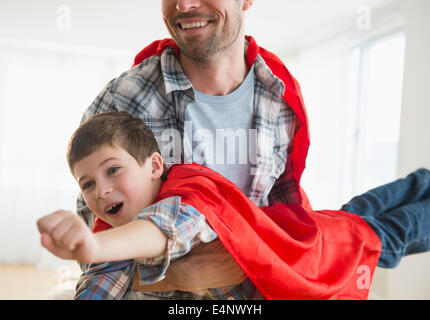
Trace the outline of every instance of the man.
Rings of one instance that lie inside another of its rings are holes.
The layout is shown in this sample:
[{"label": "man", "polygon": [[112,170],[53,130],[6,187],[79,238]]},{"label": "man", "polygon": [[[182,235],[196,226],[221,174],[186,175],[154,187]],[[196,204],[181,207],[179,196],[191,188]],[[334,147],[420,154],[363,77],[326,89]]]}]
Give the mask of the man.
[{"label": "man", "polygon": [[[364,212],[353,207],[350,214],[345,211],[312,211],[300,184],[309,145],[307,118],[298,84],[278,58],[258,45],[252,37],[244,37],[244,15],[252,5],[253,0],[162,0],[162,12],[165,23],[173,38],[154,42],[145,48],[136,56],[133,68],[110,82],[85,112],[83,121],[98,113],[115,110],[127,112],[144,120],[156,137],[164,160],[171,164],[179,162],[197,162],[215,170],[234,183],[266,215],[261,215],[271,226],[262,227],[259,219],[250,218],[253,229],[244,229],[245,223],[229,218],[218,236],[247,272],[248,279],[265,291],[264,297],[298,299],[366,299],[376,265],[389,268],[394,268],[405,254],[429,251],[430,245],[419,240],[428,238],[428,193],[424,192],[425,203],[418,203],[419,210],[386,211],[403,198],[382,195],[379,200],[390,200],[384,210],[375,210],[374,191],[366,214],[361,218],[355,213]],[[199,289],[224,287],[240,283],[244,280],[244,274],[219,242],[215,241],[194,250],[188,257],[168,265],[164,280],[144,288],[139,286],[139,273],[135,274],[133,290],[160,291],[178,290],[180,296],[185,291],[193,292],[187,297],[202,298]],[[119,287],[130,286],[132,273],[125,274],[113,263],[113,268],[118,271],[118,278],[109,278],[107,297],[116,298]],[[78,200],[78,212],[90,227],[94,227],[94,216],[80,196]],[[407,200],[415,200],[417,181],[412,177],[404,181],[416,181],[411,185],[407,184]],[[203,198],[192,206],[202,215],[209,205]],[[90,265],[89,274],[106,271]],[[238,256],[236,244],[245,249]],[[246,245],[249,239],[253,240],[252,245]],[[239,216],[247,211],[238,210]],[[140,271],[138,258],[135,262]],[[243,209],[243,202],[237,207]],[[359,206],[363,205],[359,197]]]},{"label": "man", "polygon": [[[307,119],[298,85],[278,58],[266,50],[259,48],[253,38],[245,37],[244,26],[245,12],[252,6],[253,0],[162,0],[162,16],[173,40],[156,41],[137,55],[133,68],[110,82],[84,114],[83,121],[98,113],[113,110],[126,111],[143,119],[154,133],[166,162],[197,162],[214,169],[236,184],[258,206],[265,206],[275,201],[301,204],[309,207],[305,194],[301,190],[299,184],[309,145]],[[165,280],[152,286],[139,287],[136,280],[134,289],[154,291],[178,289],[186,291],[227,286],[242,282],[246,277],[218,240],[196,249],[190,256],[172,264],[167,271]],[[229,151],[229,143],[224,144],[217,134],[220,130],[238,132],[245,132],[246,143],[238,143]],[[94,218],[81,197],[78,202],[78,212],[92,228]],[[243,162],[243,146],[249,149]],[[235,157],[224,159],[226,153]],[[215,136],[215,141],[209,139]]]},{"label": "man", "polygon": [[248,73],[249,69],[244,58],[245,47],[243,25],[244,12],[251,6],[252,1],[162,1],[162,8],[163,18],[168,30],[180,49],[178,59],[185,74],[196,90],[212,95],[225,95],[235,90],[242,82]]}]

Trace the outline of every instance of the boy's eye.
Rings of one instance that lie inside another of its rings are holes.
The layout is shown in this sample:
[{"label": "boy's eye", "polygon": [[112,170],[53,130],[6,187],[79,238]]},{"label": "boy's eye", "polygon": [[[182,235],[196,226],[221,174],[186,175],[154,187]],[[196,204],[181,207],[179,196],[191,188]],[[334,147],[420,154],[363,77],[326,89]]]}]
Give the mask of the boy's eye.
[{"label": "boy's eye", "polygon": [[107,170],[107,174],[110,175],[115,173],[121,168],[119,167],[112,167]]},{"label": "boy's eye", "polygon": [[83,183],[82,190],[85,190],[89,188],[93,185],[93,182],[89,181],[88,183],[87,181],[84,185]]}]

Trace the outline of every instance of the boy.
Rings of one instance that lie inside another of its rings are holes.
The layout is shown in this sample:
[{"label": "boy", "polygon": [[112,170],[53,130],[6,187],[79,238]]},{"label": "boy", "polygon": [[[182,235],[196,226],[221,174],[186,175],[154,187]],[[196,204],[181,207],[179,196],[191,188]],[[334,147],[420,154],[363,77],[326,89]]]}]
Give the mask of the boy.
[{"label": "boy", "polygon": [[[311,299],[366,298],[377,260],[388,267],[394,266],[403,255],[428,250],[428,244],[422,244],[422,235],[414,232],[418,229],[414,227],[403,252],[394,257],[387,244],[381,254],[381,240],[386,244],[392,225],[401,222],[403,208],[414,211],[429,208],[430,172],[421,169],[408,177],[355,198],[342,208],[364,216],[363,218],[344,212],[324,211],[310,212],[295,205],[279,205],[263,208],[264,214],[233,185],[214,172],[199,166],[191,165],[173,166],[165,182],[161,181],[164,171],[163,162],[151,132],[142,122],[123,112],[111,112],[98,115],[85,122],[75,133],[70,142],[68,153],[69,167],[80,186],[87,204],[97,216],[94,232],[104,221],[114,228],[93,235],[82,220],[72,212],[59,211],[38,220],[42,245],[59,257],[89,263],[135,259],[93,266],[85,272],[77,288],[76,299],[137,298],[229,298],[244,299],[261,298],[260,292],[267,298]],[[210,289],[203,293],[172,292],[139,294],[130,291],[133,274],[136,269],[143,283],[152,283],[162,278],[171,260],[187,254],[198,243],[213,241],[217,236],[250,278],[239,285],[220,289]],[[178,204],[177,216],[168,216],[163,208]],[[392,214],[379,216],[393,209]]]},{"label": "boy", "polygon": [[[65,259],[73,259],[87,264],[136,258],[145,259],[147,277],[146,282],[150,283],[159,280],[167,268],[170,260],[188,253],[198,243],[211,241],[216,238],[216,234],[207,224],[205,218],[190,206],[183,204],[178,210],[178,217],[162,217],[166,206],[176,205],[175,201],[165,199],[150,207],[155,201],[160,190],[164,167],[157,143],[152,133],[142,120],[132,117],[126,112],[111,112],[95,116],[77,130],[71,139],[67,155],[69,166],[81,189],[86,202],[95,215],[115,228],[110,230],[92,234],[82,219],[72,212],[60,210],[42,218],[38,221],[42,245],[58,257]],[[232,294],[241,299],[254,297],[255,287],[249,284],[248,293],[242,293],[242,285],[229,289],[230,293],[226,296],[225,289],[222,297],[228,297]],[[179,298],[178,294],[160,293],[159,298]],[[180,298],[191,297],[191,293],[181,293]],[[151,220],[164,224],[158,227]],[[125,263],[127,267],[134,268],[133,264]],[[77,296],[86,295],[78,290]],[[210,297],[200,294],[201,297]]]}]

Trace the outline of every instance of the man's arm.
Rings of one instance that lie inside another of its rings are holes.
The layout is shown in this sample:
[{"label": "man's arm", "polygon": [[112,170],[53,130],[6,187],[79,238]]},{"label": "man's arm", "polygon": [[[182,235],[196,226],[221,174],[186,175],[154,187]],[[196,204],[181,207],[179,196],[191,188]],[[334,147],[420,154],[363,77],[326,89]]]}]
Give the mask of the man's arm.
[{"label": "man's arm", "polygon": [[[217,239],[212,242],[200,245],[191,251],[190,254],[182,258],[171,263],[163,280],[149,285],[139,285],[140,279],[139,274],[135,272],[133,284],[133,290],[148,292],[179,290],[186,291],[193,291],[210,288],[218,288],[236,285],[242,282],[246,279],[246,275],[219,240]],[[189,272],[193,270],[198,272]]]}]

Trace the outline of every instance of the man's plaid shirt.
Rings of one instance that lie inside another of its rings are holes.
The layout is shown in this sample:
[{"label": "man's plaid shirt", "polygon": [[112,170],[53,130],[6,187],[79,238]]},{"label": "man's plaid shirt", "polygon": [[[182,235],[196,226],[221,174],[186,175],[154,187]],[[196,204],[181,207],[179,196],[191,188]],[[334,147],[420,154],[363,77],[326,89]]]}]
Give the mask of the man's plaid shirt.
[{"label": "man's plaid shirt", "polygon": [[[183,72],[173,49],[169,47],[159,56],[153,56],[109,82],[104,89],[85,112],[82,121],[86,120],[96,114],[111,111],[125,111],[144,120],[157,139],[165,164],[185,162],[187,157],[184,145],[184,128],[185,110],[188,104],[194,101],[194,91],[191,83]],[[299,198],[297,185],[290,172],[286,171],[288,155],[293,146],[290,142],[296,131],[296,115],[282,98],[285,87],[282,81],[272,73],[261,56],[257,55],[254,65],[254,127],[256,134],[256,160],[251,170],[254,177],[248,197],[260,207],[276,201],[287,203],[297,203]],[[82,196],[78,196],[77,211],[92,229],[95,215],[87,208]],[[133,275],[120,268],[118,263],[116,280],[127,285],[121,286],[130,291]],[[118,294],[105,294],[104,299],[118,298]],[[200,298],[201,294],[183,294],[188,298]],[[112,292],[118,292],[116,285],[112,284]],[[143,264],[135,260],[141,272]],[[222,299],[230,296],[221,294],[218,298]],[[87,275],[95,270],[86,270]],[[81,265],[85,271],[89,266]],[[99,283],[92,284],[97,287]],[[100,286],[101,291],[105,290]]]}]

